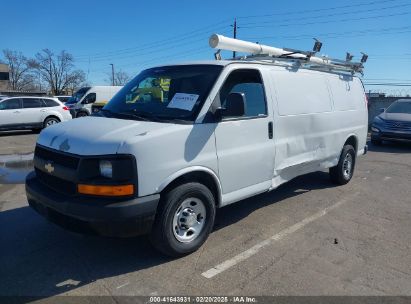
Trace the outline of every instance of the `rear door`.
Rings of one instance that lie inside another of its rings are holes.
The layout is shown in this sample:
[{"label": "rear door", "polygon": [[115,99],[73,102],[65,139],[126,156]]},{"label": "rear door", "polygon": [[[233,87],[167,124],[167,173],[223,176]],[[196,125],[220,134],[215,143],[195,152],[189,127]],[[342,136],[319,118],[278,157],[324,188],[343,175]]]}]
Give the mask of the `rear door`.
[{"label": "rear door", "polygon": [[26,124],[34,126],[38,126],[42,124],[46,116],[47,112],[47,108],[45,104],[41,98],[23,98],[23,105],[22,116]]},{"label": "rear door", "polygon": [[[231,72],[217,96],[215,102],[220,103],[223,108],[228,94],[233,92],[244,93],[246,100],[245,115],[240,117],[225,117],[223,113],[222,121],[217,124],[215,132],[220,181],[222,185],[223,194],[232,193],[237,191],[239,198],[252,193],[256,193],[270,187],[273,174],[274,158],[274,149],[272,123],[272,112],[267,105],[267,100],[261,74],[257,69],[239,69]],[[232,200],[237,199],[234,194]]]},{"label": "rear door", "polygon": [[23,123],[22,112],[22,106],[21,99],[19,98],[11,98],[9,99],[3,100],[0,104],[0,127],[13,126],[19,125]]}]

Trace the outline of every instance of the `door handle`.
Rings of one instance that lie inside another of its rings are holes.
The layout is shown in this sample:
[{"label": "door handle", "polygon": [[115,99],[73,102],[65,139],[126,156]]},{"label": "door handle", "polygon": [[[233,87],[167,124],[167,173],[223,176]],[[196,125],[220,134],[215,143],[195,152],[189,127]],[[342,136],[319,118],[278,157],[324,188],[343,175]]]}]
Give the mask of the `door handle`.
[{"label": "door handle", "polygon": [[268,124],[268,135],[269,139],[272,139],[273,137],[273,122],[270,121]]},{"label": "door handle", "polygon": [[17,110],[12,113],[21,113],[19,112],[21,111]]},{"label": "door handle", "polygon": [[44,109],[41,109],[41,112],[46,112],[48,110]]}]

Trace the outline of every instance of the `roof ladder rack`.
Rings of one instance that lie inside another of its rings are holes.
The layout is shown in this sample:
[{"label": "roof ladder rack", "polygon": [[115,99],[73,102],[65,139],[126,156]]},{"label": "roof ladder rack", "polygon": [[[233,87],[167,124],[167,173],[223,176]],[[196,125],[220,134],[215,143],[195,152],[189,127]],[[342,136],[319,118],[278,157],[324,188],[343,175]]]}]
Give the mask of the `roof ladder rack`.
[{"label": "roof ladder rack", "polygon": [[315,54],[321,50],[322,43],[314,37],[315,43],[312,51],[305,51],[286,48],[278,48],[245,41],[231,38],[216,34],[213,34],[209,40],[209,45],[218,50],[215,56],[217,60],[221,59],[220,51],[225,50],[248,53],[250,53],[250,56],[245,56],[233,59],[234,60],[249,60],[271,62],[275,64],[286,61],[296,63],[301,66],[312,69],[317,69],[331,71],[341,71],[350,72],[351,74],[358,73],[363,74],[363,64],[368,60],[368,55],[363,53],[360,62],[352,62],[353,55],[348,52],[345,60],[331,58],[324,56],[315,56]]}]

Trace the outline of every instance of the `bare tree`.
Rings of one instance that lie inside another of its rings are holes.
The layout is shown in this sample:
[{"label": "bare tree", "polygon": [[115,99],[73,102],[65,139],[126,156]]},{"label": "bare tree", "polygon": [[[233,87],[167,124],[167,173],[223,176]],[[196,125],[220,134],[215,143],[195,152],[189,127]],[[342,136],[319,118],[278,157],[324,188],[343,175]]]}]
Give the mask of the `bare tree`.
[{"label": "bare tree", "polygon": [[63,50],[57,56],[50,49],[44,49],[35,55],[35,59],[31,60],[31,65],[38,70],[42,78],[48,85],[53,95],[64,94],[67,89],[71,89],[78,86],[85,81],[85,73],[80,70],[74,70],[74,60],[72,55]]},{"label": "bare tree", "polygon": [[33,85],[34,78],[30,74],[32,67],[29,60],[20,52],[14,51],[8,49],[4,49],[3,52],[4,59],[4,63],[8,65],[10,70],[10,89],[18,91],[26,90],[30,89]]},{"label": "bare tree", "polygon": [[121,70],[114,72],[114,83],[112,73],[107,73],[108,79],[105,80],[110,84],[113,84],[117,86],[122,86],[126,84],[131,78],[127,73]]}]

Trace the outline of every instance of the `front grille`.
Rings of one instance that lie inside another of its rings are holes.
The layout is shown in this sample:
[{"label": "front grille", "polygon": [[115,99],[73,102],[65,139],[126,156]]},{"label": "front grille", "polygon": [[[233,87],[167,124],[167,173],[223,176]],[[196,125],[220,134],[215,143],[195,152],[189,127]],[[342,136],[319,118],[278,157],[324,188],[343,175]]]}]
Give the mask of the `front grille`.
[{"label": "front grille", "polygon": [[385,121],[385,128],[389,130],[397,131],[401,131],[405,132],[410,131],[411,133],[411,122],[401,121],[394,121],[389,120]]},{"label": "front grille", "polygon": [[54,151],[50,150],[37,145],[35,149],[34,157],[37,157],[42,159],[46,161],[50,161],[57,164],[73,169],[77,169],[80,159],[79,157],[61,153],[62,152]]},{"label": "front grille", "polygon": [[35,172],[38,179],[41,183],[50,188],[58,192],[68,195],[72,195],[76,194],[77,189],[76,188],[76,184],[72,182],[50,175],[44,172],[37,168],[35,168]]}]

